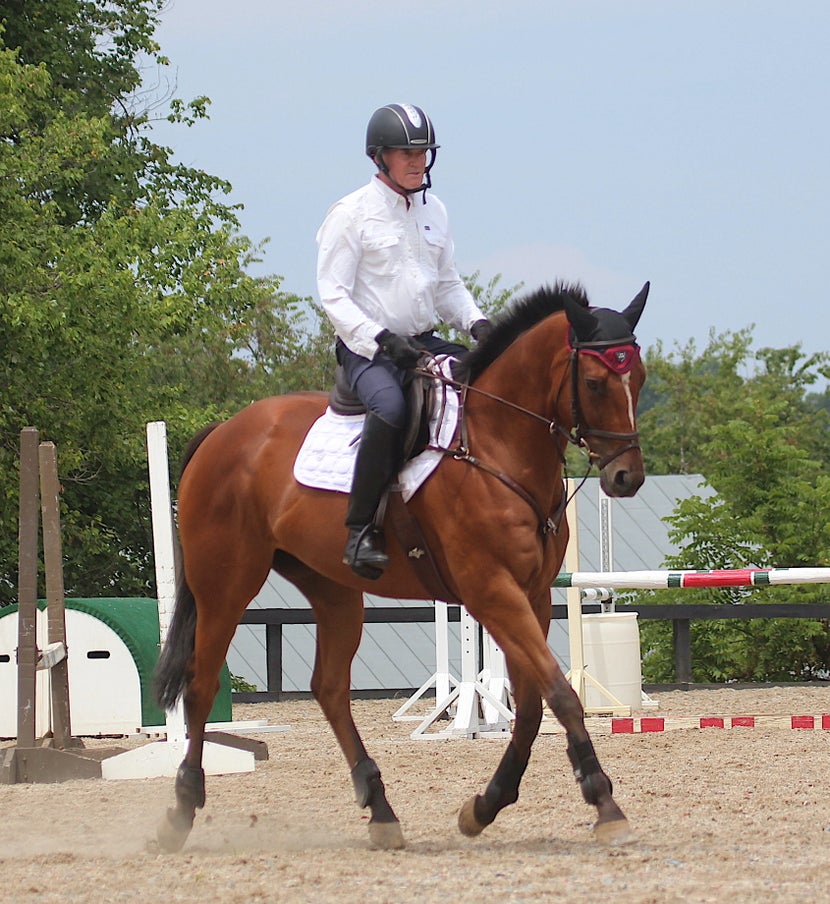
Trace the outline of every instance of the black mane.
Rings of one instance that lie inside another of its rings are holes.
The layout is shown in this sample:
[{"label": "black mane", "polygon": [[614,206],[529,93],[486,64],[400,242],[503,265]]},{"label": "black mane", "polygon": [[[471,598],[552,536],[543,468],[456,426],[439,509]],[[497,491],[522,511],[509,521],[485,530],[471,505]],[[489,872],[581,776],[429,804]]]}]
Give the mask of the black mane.
[{"label": "black mane", "polygon": [[493,329],[484,341],[471,350],[455,369],[456,377],[464,382],[473,383],[488,366],[497,358],[522,334],[549,316],[564,309],[564,298],[568,296],[586,309],[589,304],[585,291],[581,285],[558,281],[552,286],[544,286],[533,292],[517,299],[507,308],[492,319]]}]

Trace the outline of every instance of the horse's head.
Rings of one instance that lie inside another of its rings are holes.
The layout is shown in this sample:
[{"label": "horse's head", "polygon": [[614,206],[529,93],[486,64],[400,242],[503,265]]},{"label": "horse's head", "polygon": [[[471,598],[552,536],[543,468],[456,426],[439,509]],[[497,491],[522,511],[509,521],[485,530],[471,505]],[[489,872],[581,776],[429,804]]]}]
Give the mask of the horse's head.
[{"label": "horse's head", "polygon": [[633,332],[641,316],[649,290],[647,283],[623,312],[586,308],[570,297],[565,296],[565,309],[570,326],[572,414],[575,434],[583,443],[599,469],[602,489],[610,496],[624,497],[634,495],[644,481],[644,469],[636,422],[636,405],[646,375]]}]

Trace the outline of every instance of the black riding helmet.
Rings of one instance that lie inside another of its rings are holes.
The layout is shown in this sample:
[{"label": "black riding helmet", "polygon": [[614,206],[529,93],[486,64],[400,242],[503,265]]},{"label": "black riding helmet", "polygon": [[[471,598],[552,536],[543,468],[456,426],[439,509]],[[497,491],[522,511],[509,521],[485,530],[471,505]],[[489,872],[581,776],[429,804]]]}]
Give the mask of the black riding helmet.
[{"label": "black riding helmet", "polygon": [[383,160],[383,150],[387,148],[416,149],[428,149],[431,153],[425,172],[425,181],[418,189],[404,190],[410,193],[425,191],[431,187],[430,171],[435,161],[437,146],[435,139],[435,133],[431,120],[421,108],[410,104],[389,104],[376,110],[368,122],[366,137],[366,154],[375,161],[381,171],[388,176],[388,169]]}]

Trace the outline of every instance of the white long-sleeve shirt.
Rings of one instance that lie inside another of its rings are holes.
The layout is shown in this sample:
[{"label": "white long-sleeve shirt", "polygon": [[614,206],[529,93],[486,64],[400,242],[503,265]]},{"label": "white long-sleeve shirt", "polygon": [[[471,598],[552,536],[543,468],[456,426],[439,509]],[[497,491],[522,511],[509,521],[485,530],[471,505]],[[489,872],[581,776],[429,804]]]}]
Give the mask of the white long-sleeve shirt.
[{"label": "white long-sleeve shirt", "polygon": [[406,336],[415,336],[433,328],[440,321],[465,331],[484,316],[459,276],[454,261],[454,249],[445,206],[436,196],[428,192],[425,205],[419,193],[408,200],[376,177],[367,185],[339,200],[329,210],[317,234],[318,253],[317,280],[320,301],[342,341],[352,352],[371,359],[379,349],[374,337],[383,329]]}]

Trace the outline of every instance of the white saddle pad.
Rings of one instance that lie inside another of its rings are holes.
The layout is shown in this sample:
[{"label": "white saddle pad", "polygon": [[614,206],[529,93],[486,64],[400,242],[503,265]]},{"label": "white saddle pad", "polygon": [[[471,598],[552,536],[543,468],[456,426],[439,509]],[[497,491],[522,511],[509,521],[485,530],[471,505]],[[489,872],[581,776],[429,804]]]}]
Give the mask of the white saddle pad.
[{"label": "white saddle pad", "polygon": [[[300,483],[308,487],[350,493],[356,455],[363,426],[365,415],[340,415],[327,408],[325,412],[311,427],[295,460],[294,477]],[[454,389],[436,379],[436,391],[429,421],[430,445],[447,448],[454,437],[458,416],[458,396]],[[435,469],[443,457],[441,452],[426,450],[405,464],[397,479],[405,501],[411,497]],[[431,365],[447,377],[451,377],[450,368],[451,357],[442,356]]]}]

